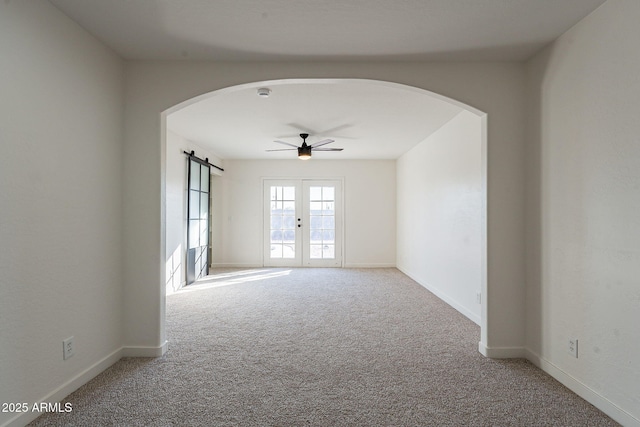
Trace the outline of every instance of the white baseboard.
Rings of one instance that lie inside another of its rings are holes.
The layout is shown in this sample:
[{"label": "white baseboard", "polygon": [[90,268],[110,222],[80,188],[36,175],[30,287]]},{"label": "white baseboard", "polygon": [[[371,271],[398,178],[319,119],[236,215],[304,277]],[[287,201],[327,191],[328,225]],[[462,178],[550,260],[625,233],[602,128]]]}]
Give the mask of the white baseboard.
[{"label": "white baseboard", "polygon": [[478,349],[480,353],[486,357],[491,358],[497,359],[510,358],[527,358],[527,353],[525,347],[489,347],[480,341]]},{"label": "white baseboard", "polygon": [[345,268],[396,268],[396,267],[395,263],[346,263],[342,266]]},{"label": "white baseboard", "polygon": [[[78,374],[51,392],[39,399],[38,402],[59,402],[85,384],[94,378],[122,358],[122,347],[108,355],[91,366]],[[25,412],[11,419],[1,427],[12,427],[25,426],[42,414],[38,412]]]},{"label": "white baseboard", "polygon": [[168,343],[166,340],[162,345],[157,347],[147,346],[126,346],[122,348],[122,357],[160,357],[164,355],[168,349]]},{"label": "white baseboard", "polygon": [[575,393],[619,423],[626,427],[640,427],[640,420],[619,407],[614,403],[609,400],[586,385],[576,378],[567,373],[554,364],[528,349],[526,349],[526,358]]},{"label": "white baseboard", "polygon": [[397,267],[400,271],[425,288],[459,312],[472,321],[477,325],[481,325],[481,319],[479,315],[477,315],[466,308],[466,307],[437,288],[434,287],[427,283],[422,282],[408,271],[405,268]]},{"label": "white baseboard", "polygon": [[[392,262],[390,263],[378,263],[380,264],[371,263],[345,262],[343,265],[344,268],[396,268],[396,264]],[[264,268],[264,265],[260,264],[250,264],[227,263],[222,262],[220,263],[211,264],[211,268]]]},{"label": "white baseboard", "polygon": [[[396,268],[395,263],[344,263],[343,266],[345,268]],[[211,265],[211,268],[270,268],[265,266],[261,264],[253,264],[249,263],[245,264],[231,263],[215,263]],[[301,268],[304,266],[300,266]]]},{"label": "white baseboard", "polygon": [[214,268],[263,268],[264,266],[263,264],[243,263],[214,263],[209,267]]}]

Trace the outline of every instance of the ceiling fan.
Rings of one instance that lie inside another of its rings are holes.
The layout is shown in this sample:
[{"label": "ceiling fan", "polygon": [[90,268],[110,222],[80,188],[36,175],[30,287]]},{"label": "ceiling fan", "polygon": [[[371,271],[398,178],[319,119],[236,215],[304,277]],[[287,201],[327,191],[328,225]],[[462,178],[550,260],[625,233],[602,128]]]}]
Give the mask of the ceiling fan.
[{"label": "ceiling fan", "polygon": [[306,138],[310,135],[307,133],[301,133],[300,136],[303,140],[302,146],[298,146],[287,142],[276,140],[274,142],[290,146],[295,148],[277,149],[271,149],[265,151],[279,151],[298,150],[298,158],[304,160],[311,158],[312,151],[342,151],[342,148],[317,148],[335,142],[331,139],[326,139],[307,145]]}]

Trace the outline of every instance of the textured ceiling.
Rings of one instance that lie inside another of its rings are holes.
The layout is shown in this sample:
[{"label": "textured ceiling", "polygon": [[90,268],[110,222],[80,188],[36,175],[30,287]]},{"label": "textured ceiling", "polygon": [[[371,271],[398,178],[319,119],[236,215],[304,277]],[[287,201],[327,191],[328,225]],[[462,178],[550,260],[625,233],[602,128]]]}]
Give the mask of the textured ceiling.
[{"label": "textured ceiling", "polygon": [[[419,60],[488,61],[520,61],[526,59],[566,31],[600,5],[605,0],[49,0],[52,4],[124,58],[134,60],[300,61]],[[309,142],[328,137],[337,141],[330,146],[345,148],[341,153],[314,153],[314,158],[396,158],[424,139],[461,110],[423,92],[381,85],[346,82],[327,84],[297,84],[279,84],[268,99],[259,98],[255,92],[258,86],[225,91],[175,113],[168,118],[169,129],[207,148],[223,158],[288,158],[296,152],[265,153],[266,148],[281,148],[273,139],[300,143],[299,132],[310,132]]]}]

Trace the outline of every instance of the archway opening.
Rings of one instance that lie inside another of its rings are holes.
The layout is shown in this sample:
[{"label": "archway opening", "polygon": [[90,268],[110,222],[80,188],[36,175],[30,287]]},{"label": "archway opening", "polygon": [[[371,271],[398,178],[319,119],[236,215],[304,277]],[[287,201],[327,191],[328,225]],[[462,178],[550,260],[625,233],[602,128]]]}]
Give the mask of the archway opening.
[{"label": "archway opening", "polygon": [[[213,215],[210,258],[214,266],[258,267],[263,265],[262,218],[255,208],[262,195],[261,178],[312,177],[319,178],[340,176],[345,182],[345,267],[394,266],[412,278],[479,325],[481,329],[481,342],[486,342],[487,331],[486,312],[487,289],[486,164],[487,151],[486,114],[468,105],[424,89],[390,82],[359,79],[288,79],[256,82],[221,89],[190,99],[167,110],[162,115],[162,148],[164,155],[163,211],[164,285],[177,289],[182,287],[182,270],[174,267],[185,262],[186,218],[179,215],[186,211],[185,174],[174,167],[184,163],[184,152],[193,150],[202,157],[218,163],[227,170],[212,180]],[[333,137],[354,148],[348,157],[334,160],[325,158],[309,167],[282,156],[265,157],[266,143],[296,135],[300,131],[320,133],[319,137]],[[388,140],[387,146],[363,150],[354,140],[368,140],[358,134],[360,115],[347,113],[340,108],[365,109],[358,101],[395,108],[397,116],[384,116],[385,107],[369,111],[377,123],[386,117],[388,130],[379,130]],[[306,116],[282,115],[282,107],[274,108],[268,118],[255,109],[255,102],[272,101],[257,98],[259,88],[268,88],[286,99],[293,111],[305,111]],[[328,112],[310,111],[314,101],[344,87],[347,95]],[[219,116],[207,122],[220,124],[217,136],[222,142],[205,138],[206,128],[194,118],[208,109]],[[420,115],[423,119],[422,136],[417,138],[405,129]],[[241,125],[265,134],[260,141]],[[369,243],[372,235],[385,240],[377,247]],[[307,87],[309,96],[302,99],[296,93]],[[438,113],[438,120],[426,120],[428,112]],[[385,152],[390,145],[403,151]],[[230,123],[235,126],[233,135],[225,125]],[[313,116],[313,121],[302,122],[303,118]],[[273,126],[279,115],[280,126]],[[236,116],[224,116],[223,111]]]}]

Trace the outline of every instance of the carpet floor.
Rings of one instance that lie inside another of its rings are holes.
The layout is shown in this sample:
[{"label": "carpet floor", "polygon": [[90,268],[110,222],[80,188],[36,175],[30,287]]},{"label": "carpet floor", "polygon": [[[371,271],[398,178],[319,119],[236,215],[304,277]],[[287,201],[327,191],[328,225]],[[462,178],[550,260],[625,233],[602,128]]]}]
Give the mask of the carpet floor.
[{"label": "carpet floor", "polygon": [[478,354],[479,327],[396,269],[221,269],[196,284],[167,297],[166,322],[169,350],[163,358],[124,358],[62,401],[73,403],[73,412],[45,414],[33,422],[31,426],[614,426],[618,424],[525,359],[493,360]]}]

